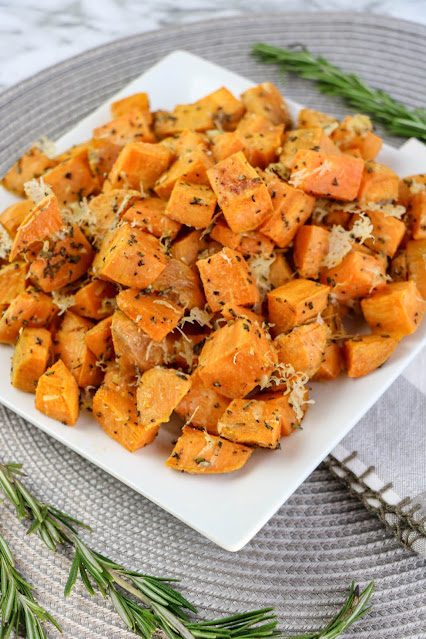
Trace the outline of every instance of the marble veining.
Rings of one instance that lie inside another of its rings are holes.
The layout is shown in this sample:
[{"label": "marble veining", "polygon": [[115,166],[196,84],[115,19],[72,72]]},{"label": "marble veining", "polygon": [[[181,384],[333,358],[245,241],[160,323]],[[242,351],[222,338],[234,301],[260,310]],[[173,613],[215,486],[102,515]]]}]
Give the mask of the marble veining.
[{"label": "marble veining", "polygon": [[5,88],[49,66],[85,50],[119,38],[163,27],[214,18],[226,17],[251,12],[342,10],[347,9],[388,15],[417,22],[426,23],[426,0],[358,0],[355,8],[352,0],[207,0],[135,0],[65,0],[61,2],[54,0],[0,0],[0,90]]}]

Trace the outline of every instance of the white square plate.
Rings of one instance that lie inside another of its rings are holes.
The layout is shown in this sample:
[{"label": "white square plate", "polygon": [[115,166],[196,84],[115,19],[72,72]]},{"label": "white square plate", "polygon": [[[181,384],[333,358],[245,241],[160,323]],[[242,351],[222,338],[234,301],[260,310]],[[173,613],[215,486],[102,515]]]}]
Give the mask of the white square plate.
[{"label": "white square plate", "polygon": [[[161,427],[159,435],[153,444],[132,454],[108,437],[89,414],[83,412],[75,428],[67,427],[43,415],[34,409],[34,396],[11,387],[9,375],[12,348],[0,345],[0,401],[27,420],[160,506],[226,550],[237,551],[247,543],[376,401],[426,343],[426,320],[415,334],[404,339],[385,366],[364,378],[353,380],[343,376],[333,382],[315,386],[311,395],[315,400],[304,421],[302,430],[281,441],[281,451],[257,451],[242,470],[226,475],[192,476],[167,468],[164,463],[172,448],[172,441],[180,433],[177,419]],[[236,96],[254,84],[249,80],[183,51],[175,51],[134,81],[60,139],[57,144],[60,153],[72,145],[90,138],[92,129],[110,119],[109,102],[139,91],[148,91],[153,109],[170,109],[179,103],[190,103],[222,86],[227,86]],[[386,145],[379,158],[403,176],[426,170],[426,148],[415,141],[409,141],[400,151]],[[17,199],[1,188],[0,193],[0,210]],[[300,106],[289,101],[293,116]]]}]

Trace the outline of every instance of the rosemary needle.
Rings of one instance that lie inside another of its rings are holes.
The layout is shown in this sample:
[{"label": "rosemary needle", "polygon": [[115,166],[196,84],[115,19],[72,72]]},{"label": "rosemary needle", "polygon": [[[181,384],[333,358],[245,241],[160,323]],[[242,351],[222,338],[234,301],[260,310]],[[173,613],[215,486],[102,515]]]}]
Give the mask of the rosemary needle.
[{"label": "rosemary needle", "polygon": [[253,53],[261,62],[278,64],[282,70],[297,73],[302,77],[318,83],[318,87],[323,93],[343,98],[353,107],[372,116],[374,120],[380,123],[392,134],[405,137],[414,137],[426,143],[426,109],[418,108],[411,111],[390,96],[384,90],[371,88],[354,73],[346,73],[338,67],[330,63],[322,56],[316,57],[303,46],[300,50],[276,47],[263,43],[253,45]]}]

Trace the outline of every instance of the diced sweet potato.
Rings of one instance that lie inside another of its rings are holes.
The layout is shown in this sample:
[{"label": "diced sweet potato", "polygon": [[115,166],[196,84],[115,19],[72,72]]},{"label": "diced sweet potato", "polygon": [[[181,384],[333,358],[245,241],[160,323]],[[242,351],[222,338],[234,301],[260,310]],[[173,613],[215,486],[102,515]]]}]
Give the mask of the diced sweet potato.
[{"label": "diced sweet potato", "polygon": [[172,301],[164,295],[151,293],[137,289],[132,288],[119,292],[117,299],[118,307],[144,331],[148,335],[157,342],[161,342],[167,334],[174,330],[184,314],[184,309],[180,306]]},{"label": "diced sweet potato", "polygon": [[216,195],[229,227],[236,233],[251,231],[258,227],[272,212],[272,202],[266,186],[256,172],[247,161],[242,152],[238,152],[211,168],[207,172],[212,188]]},{"label": "diced sweet potato", "polygon": [[257,86],[246,90],[241,96],[241,100],[248,111],[261,115],[275,124],[283,124],[288,127],[291,123],[291,119],[288,107],[280,92],[276,86],[269,82],[265,82]]},{"label": "diced sweet potato", "polygon": [[171,193],[165,212],[168,217],[182,224],[193,227],[197,229],[203,228],[207,228],[211,222],[214,214],[217,200],[215,195],[209,187],[201,184],[193,184],[179,180],[175,184]]},{"label": "diced sweet potato", "polygon": [[109,316],[99,322],[87,331],[84,338],[86,345],[98,360],[106,361],[110,359],[114,356],[114,351],[111,332],[112,316]]},{"label": "diced sweet potato", "polygon": [[203,231],[195,230],[174,242],[171,248],[171,254],[175,259],[183,262],[192,268],[195,267],[198,257],[199,252],[207,248],[208,244],[206,240],[201,237]]},{"label": "diced sweet potato", "polygon": [[27,263],[23,262],[13,262],[0,268],[0,310],[3,309],[11,303],[18,295],[22,294],[25,290],[29,267]]},{"label": "diced sweet potato", "polygon": [[155,132],[158,137],[162,138],[180,133],[186,129],[201,132],[213,129],[215,126],[210,104],[198,104],[188,105],[177,105],[172,112],[164,111],[157,111],[155,114]]},{"label": "diced sweet potato", "polygon": [[226,302],[236,303],[242,305],[251,305],[259,302],[259,291],[243,255],[226,247],[218,253],[197,262],[206,297],[213,312],[219,311]]},{"label": "diced sweet potato", "polygon": [[253,325],[257,323],[261,327],[264,321],[263,316],[252,311],[242,306],[232,303],[226,303],[221,309],[221,313],[224,318],[229,321],[234,320],[238,318],[246,318],[250,320]]},{"label": "diced sweet potato", "polygon": [[344,341],[343,345],[343,352],[346,364],[348,376],[356,378],[368,374],[382,365],[389,357],[398,345],[398,340],[388,335],[364,335]]},{"label": "diced sweet potato", "polygon": [[303,108],[299,113],[298,120],[298,124],[299,128],[323,128],[327,133],[332,127],[337,127],[339,123],[336,118],[325,113],[315,110],[307,108]]},{"label": "diced sweet potato", "polygon": [[242,135],[236,131],[226,132],[216,135],[212,139],[212,151],[215,162],[219,162],[240,151],[242,151],[246,156],[246,145]]},{"label": "diced sweet potato", "polygon": [[74,426],[79,416],[79,390],[76,381],[63,362],[59,360],[42,375],[39,379],[36,391],[35,404],[36,409],[48,416],[70,426]]},{"label": "diced sweet potato", "polygon": [[320,382],[327,381],[337,378],[342,370],[343,366],[343,360],[341,348],[336,342],[332,342],[326,345],[322,361],[319,368],[311,380]]},{"label": "diced sweet potato", "polygon": [[198,146],[189,146],[189,148],[184,147],[180,155],[167,171],[164,172],[158,179],[154,188],[158,196],[164,199],[168,199],[176,182],[180,180],[186,181],[195,184],[209,185],[209,180],[207,176],[207,170],[212,166],[213,161],[204,145],[198,144]]},{"label": "diced sweet potato", "polygon": [[136,227],[147,231],[159,238],[163,237],[167,237],[171,240],[175,239],[181,227],[180,223],[166,216],[166,210],[167,202],[157,197],[147,197],[131,201],[130,205],[122,215],[121,219],[130,223]]},{"label": "diced sweet potato", "polygon": [[94,129],[93,134],[93,138],[105,138],[114,144],[124,147],[125,145],[136,142],[153,143],[157,140],[150,126],[150,116],[147,117],[147,113],[136,109],[136,111],[127,112],[111,121]]},{"label": "diced sweet potato", "polygon": [[252,325],[249,319],[237,319],[233,324],[229,324],[214,332],[202,349],[199,360],[199,373],[202,380],[207,387],[213,389],[230,398],[239,398],[244,397],[263,381],[269,377],[277,361],[276,353],[273,346],[257,323]]},{"label": "diced sweet potato", "polygon": [[292,329],[290,333],[280,335],[273,341],[278,355],[278,359],[280,363],[292,365],[295,371],[304,373],[310,378],[317,372],[320,366],[324,355],[328,333],[328,329],[325,323],[322,324],[315,322]]},{"label": "diced sweet potato", "polygon": [[277,288],[281,286],[293,278],[293,271],[283,254],[279,253],[275,259],[270,266],[269,273],[269,277],[272,288]]},{"label": "diced sweet potato", "polygon": [[35,393],[37,384],[39,379],[45,372],[51,361],[52,355],[52,339],[51,334],[47,329],[37,328],[24,328],[20,335],[16,345],[12,361],[11,376],[12,385],[17,388],[26,392]]},{"label": "diced sweet potato", "polygon": [[74,303],[70,308],[70,310],[80,315],[97,320],[100,320],[112,315],[116,306],[115,299],[117,292],[116,286],[113,283],[95,279],[86,284],[77,290],[74,296]]},{"label": "diced sweet potato", "polygon": [[159,426],[169,420],[173,411],[190,389],[191,385],[191,378],[177,370],[157,367],[144,372],[140,380],[137,392],[138,421],[144,428],[148,429]]},{"label": "diced sweet potato", "polygon": [[112,189],[93,198],[88,202],[88,219],[87,223],[80,224],[84,230],[85,226],[88,234],[93,236],[95,244],[98,246],[109,231],[115,227],[121,216],[140,195],[138,191],[122,189]]},{"label": "diced sweet potato", "polygon": [[[280,418],[281,436],[282,437],[291,435],[296,429],[300,428],[300,425],[309,404],[302,404],[303,417],[298,418],[291,402],[289,394],[283,394],[282,389],[275,386],[276,392],[264,392],[253,397],[253,399],[267,402],[278,408]],[[308,390],[306,390],[306,398],[307,400]]]},{"label": "diced sweet potato", "polygon": [[[389,270],[389,274],[393,281],[406,281],[408,278],[408,272],[407,255],[406,250],[399,250],[391,261]],[[414,277],[410,278],[415,281]],[[419,286],[416,284],[420,290]]]},{"label": "diced sweet potato", "polygon": [[21,196],[25,196],[24,183],[32,179],[38,178],[45,173],[46,170],[55,166],[57,161],[48,157],[35,146],[24,153],[22,157],[12,166],[1,181],[2,185],[8,190],[12,191]]},{"label": "diced sweet potato", "polygon": [[28,289],[14,298],[10,305],[0,319],[0,342],[13,344],[17,338],[21,327],[42,328],[49,327],[51,322],[57,314],[59,309],[53,302],[51,297],[34,289]]},{"label": "diced sweet potato", "polygon": [[43,179],[46,185],[50,186],[57,198],[60,206],[66,205],[72,202],[78,202],[92,194],[99,191],[99,183],[92,173],[89,162],[87,148],[83,148],[53,168],[43,175]]},{"label": "diced sweet potato", "polygon": [[300,149],[295,156],[292,165],[290,183],[294,186],[314,195],[341,200],[352,200],[356,198],[360,188],[364,165],[363,160],[346,155],[338,155],[330,153],[324,153],[312,150]]},{"label": "diced sweet potato", "polygon": [[129,224],[125,223],[110,233],[105,239],[99,252],[94,259],[93,266],[94,273],[102,279],[117,282],[126,286],[145,288],[151,284],[162,272],[165,268],[168,258],[161,250],[158,239],[140,229],[134,228]]},{"label": "diced sweet potato", "polygon": [[414,195],[419,192],[423,190],[426,183],[426,173],[421,174],[412,175],[402,179],[399,182],[398,203],[406,208],[408,208]]},{"label": "diced sweet potato", "polygon": [[134,390],[125,388],[102,385],[95,394],[93,400],[93,414],[95,418],[107,434],[131,452],[135,451],[151,443],[157,434],[158,428],[145,429],[137,420],[136,394]]},{"label": "diced sweet potato", "polygon": [[347,254],[339,264],[329,269],[324,269],[321,275],[321,282],[330,286],[334,297],[339,302],[345,302],[365,296],[378,289],[386,285],[386,277],[385,268],[382,260],[374,255],[369,255],[359,251],[354,250]]},{"label": "diced sweet potato", "polygon": [[244,255],[257,256],[270,256],[274,249],[274,242],[261,232],[257,231],[253,231],[249,233],[242,234],[234,233],[224,222],[220,221],[214,225],[210,233],[210,237],[224,246],[239,252]]},{"label": "diced sweet potato", "polygon": [[231,441],[252,446],[259,446],[265,448],[276,448],[281,435],[281,427],[280,410],[273,398],[268,400],[253,399],[249,400],[243,399],[234,399],[228,406],[218,422],[217,427],[219,435],[220,435]]},{"label": "diced sweet potato", "polygon": [[14,261],[21,252],[25,254],[33,249],[35,250],[40,249],[42,244],[45,240],[50,238],[65,228],[65,223],[59,208],[57,197],[49,195],[41,200],[37,205],[30,208],[30,211],[18,227],[16,233],[9,257],[10,261]]},{"label": "diced sweet potato", "polygon": [[407,335],[416,331],[423,317],[425,310],[425,303],[412,279],[407,282],[396,282],[388,284],[382,289],[374,293],[369,297],[362,300],[361,305],[364,316],[373,333],[381,335],[388,334],[399,336]]},{"label": "diced sweet potato", "polygon": [[[385,202],[397,200],[399,191],[399,179],[396,173],[388,167],[379,163],[371,161],[367,161],[364,168],[357,197],[362,202]],[[346,199],[354,199],[356,195],[351,198]]]},{"label": "diced sweet potato", "polygon": [[305,225],[298,229],[294,242],[293,256],[294,262],[301,277],[306,278],[318,279],[320,276],[320,272],[324,259],[328,253],[329,247],[329,232],[321,227],[312,225]]},{"label": "diced sweet potato", "polygon": [[374,160],[381,149],[383,140],[371,131],[372,125],[371,120],[366,116],[358,114],[354,116],[347,116],[331,134],[332,139],[343,152],[350,153],[357,150],[364,160]]},{"label": "diced sweet potato", "polygon": [[203,308],[205,304],[205,299],[198,274],[194,271],[182,261],[171,258],[168,262],[165,269],[161,274],[151,285],[152,291],[159,293],[167,293],[167,298],[173,301],[185,309],[190,310],[193,308]]},{"label": "diced sweet potato", "polygon": [[[366,215],[368,216],[373,227],[371,234],[374,238],[369,238],[364,241],[365,245],[374,251],[384,253],[391,258],[394,256],[406,232],[406,228],[404,222],[392,216],[385,216],[382,212],[367,210]],[[358,219],[360,219],[358,215],[353,215],[353,224]]]},{"label": "diced sweet potato", "polygon": [[292,166],[295,155],[301,149],[308,149],[324,153],[328,153],[340,155],[339,149],[321,127],[309,128],[305,127],[297,130],[293,130],[286,132],[283,140],[282,149],[279,159],[285,168],[290,170]]},{"label": "diced sweet potato", "polygon": [[96,364],[97,359],[94,353],[89,350],[85,342],[85,337],[88,331],[92,328],[93,324],[91,320],[79,316],[69,311],[67,311],[55,337],[54,348],[55,355],[60,358],[70,371],[74,377],[79,387],[93,386],[98,387],[102,380],[102,371]]},{"label": "diced sweet potato", "polygon": [[143,190],[146,191],[154,187],[157,180],[167,169],[171,160],[171,151],[162,145],[139,141],[127,144],[122,150],[112,168],[104,185],[104,190],[107,192],[112,189],[133,189],[139,191]]},{"label": "diced sweet potato", "polygon": [[171,455],[165,463],[168,467],[194,474],[209,474],[230,472],[240,469],[250,457],[253,451],[250,447],[228,441],[224,439],[190,427],[184,427],[181,435],[176,443]]},{"label": "diced sweet potato", "polygon": [[269,319],[274,326],[274,331],[276,335],[290,331],[295,327],[305,324],[314,318],[326,307],[330,290],[330,287],[301,278],[295,279],[269,292],[267,296],[268,300]]},{"label": "diced sweet potato", "polygon": [[[417,240],[422,239],[426,239],[426,189],[412,196],[407,212],[410,223],[413,239]],[[0,217],[0,223],[1,221],[1,215]]]},{"label": "diced sweet potato", "polygon": [[6,230],[10,237],[14,237],[18,228],[27,217],[34,205],[34,203],[30,200],[21,200],[7,207],[0,215],[0,223]]},{"label": "diced sweet potato", "polygon": [[192,426],[204,429],[209,433],[214,435],[218,435],[217,426],[218,421],[229,404],[229,398],[220,394],[215,390],[206,386],[200,377],[198,369],[191,374],[191,387],[187,393],[181,400],[174,410],[183,420],[189,421]]},{"label": "diced sweet potato", "polygon": [[152,121],[152,116],[150,112],[149,98],[147,93],[140,92],[121,99],[112,103],[110,108],[113,118],[118,118],[124,115],[137,112],[144,114],[146,120],[150,125]]},{"label": "diced sweet potato", "polygon": [[97,178],[100,188],[102,187],[106,179],[118,157],[122,147],[112,142],[107,138],[92,138],[88,144],[88,156],[90,168],[93,175]]},{"label": "diced sweet potato", "polygon": [[228,131],[232,131],[240,120],[245,110],[244,105],[236,98],[224,87],[221,88],[199,100],[195,104],[204,107],[208,107],[212,115],[213,122],[221,129]]},{"label": "diced sweet potato", "polygon": [[409,278],[414,281],[422,297],[426,300],[426,239],[422,240],[412,240],[407,242],[406,251],[406,255],[408,274]]},{"label": "diced sweet potato", "polygon": [[236,148],[235,151],[242,150],[249,163],[254,167],[264,168],[278,159],[278,149],[281,145],[284,126],[282,123],[275,126],[267,119],[260,115],[248,111],[237,126],[236,133],[242,142],[243,146],[241,149]]}]

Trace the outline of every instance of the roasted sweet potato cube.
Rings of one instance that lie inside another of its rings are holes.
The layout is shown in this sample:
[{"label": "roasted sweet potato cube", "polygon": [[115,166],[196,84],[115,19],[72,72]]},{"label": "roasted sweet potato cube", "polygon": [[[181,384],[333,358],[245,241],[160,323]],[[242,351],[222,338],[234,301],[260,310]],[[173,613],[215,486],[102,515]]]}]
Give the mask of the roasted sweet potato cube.
[{"label": "roasted sweet potato cube", "polygon": [[343,152],[350,153],[356,150],[364,160],[374,160],[381,149],[382,145],[382,140],[371,131],[372,125],[370,118],[367,116],[357,114],[354,116],[347,116],[331,134],[331,138]]},{"label": "roasted sweet potato cube", "polygon": [[[392,258],[395,254],[405,235],[406,229],[404,222],[392,216],[386,216],[380,211],[366,210],[366,215],[368,216],[373,227],[371,234],[374,238],[367,238],[364,243],[367,247],[376,252],[383,253]],[[354,215],[351,226],[361,217]]]},{"label": "roasted sweet potato cube", "polygon": [[198,261],[197,263],[207,300],[213,312],[219,311],[225,302],[230,302],[242,305],[251,305],[259,302],[259,292],[255,281],[251,273],[248,265],[241,253],[225,247],[221,251],[210,257]]},{"label": "roasted sweet potato cube", "polygon": [[175,239],[181,227],[180,223],[166,216],[166,210],[167,202],[157,197],[147,197],[133,200],[125,212],[121,215],[121,219],[128,222],[133,226],[147,231],[158,238],[167,237],[171,240]]},{"label": "roasted sweet potato cube", "polygon": [[154,187],[157,180],[167,169],[171,160],[171,153],[169,149],[162,145],[139,141],[127,144],[122,150],[112,168],[104,185],[104,191],[108,191],[112,189],[133,189],[139,191],[143,190],[146,191]]},{"label": "roasted sweet potato cube", "polygon": [[295,237],[294,243],[293,256],[294,262],[301,277],[306,278],[319,279],[321,267],[329,249],[329,231],[321,227],[312,225],[305,225],[300,227]]},{"label": "roasted sweet potato cube", "polygon": [[24,183],[32,179],[38,178],[42,175],[49,169],[53,167],[57,164],[57,160],[49,158],[40,150],[35,146],[24,153],[22,157],[11,167],[2,180],[1,183],[5,188],[21,196],[25,196]]},{"label": "roasted sweet potato cube", "polygon": [[316,110],[305,108],[299,112],[298,119],[298,128],[322,128],[327,132],[338,126],[339,122],[336,118],[325,113]]},{"label": "roasted sweet potato cube", "polygon": [[277,177],[264,174],[273,207],[273,213],[263,223],[259,228],[261,232],[274,241],[275,244],[281,248],[288,246],[295,236],[297,231],[306,221],[310,216],[313,210],[315,202],[315,198],[305,193],[301,190],[293,187]]},{"label": "roasted sweet potato cube", "polygon": [[360,187],[364,164],[363,160],[346,155],[338,155],[330,153],[324,153],[312,150],[300,149],[295,156],[291,169],[291,176],[289,182],[294,186],[314,195],[341,200],[352,200],[356,198]]},{"label": "roasted sweet potato cube", "polygon": [[150,112],[149,98],[147,93],[140,92],[121,99],[112,103],[110,108],[113,118],[118,118],[124,115],[137,112],[144,114],[146,120],[150,125],[152,121],[152,116]]},{"label": "roasted sweet potato cube", "polygon": [[278,335],[274,341],[275,349],[276,347],[279,362],[285,364],[289,364],[293,367],[295,371],[304,373],[310,378],[317,372],[320,366],[324,355],[328,334],[328,329],[325,323],[315,322],[294,328],[290,333]]},{"label": "roasted sweet potato cube", "polygon": [[[254,396],[253,399],[270,403],[272,405],[278,408],[280,419],[281,437],[288,436],[292,434],[295,430],[300,428],[300,424],[308,407],[306,402],[302,404],[301,409],[302,415],[298,417],[292,403],[289,393],[284,394],[282,388],[277,386],[270,389],[272,390],[276,389],[275,392],[264,392]],[[308,389],[306,389],[305,395],[305,399],[308,400]]]},{"label": "roasted sweet potato cube", "polygon": [[380,335],[389,334],[400,337],[415,332],[422,320],[425,310],[425,303],[413,280],[405,282],[396,282],[388,284],[382,289],[361,301],[361,305],[364,316],[373,333]]},{"label": "roasted sweet potato cube", "polygon": [[79,390],[76,381],[68,369],[60,359],[39,378],[36,391],[35,404],[35,408],[49,417],[70,426],[74,426],[79,416]]},{"label": "roasted sweet potato cube", "polygon": [[99,246],[107,233],[114,228],[122,215],[130,206],[134,200],[138,199],[140,195],[139,191],[122,189],[112,189],[107,192],[91,198],[87,205],[88,210],[87,221],[84,219],[80,225],[87,234],[92,237],[95,245]]},{"label": "roasted sweet potato cube", "polygon": [[421,174],[412,175],[402,179],[399,182],[398,203],[406,208],[408,208],[414,195],[424,190],[426,183],[426,173]]},{"label": "roasted sweet potato cube", "polygon": [[273,398],[268,400],[253,399],[249,400],[243,399],[234,399],[227,407],[225,411],[219,420],[217,426],[219,435],[231,441],[243,444],[265,448],[276,448],[281,435],[281,427],[280,410]]},{"label": "roasted sweet potato cube", "polygon": [[114,351],[111,332],[112,316],[109,316],[99,322],[87,331],[84,338],[86,345],[98,360],[106,361],[110,359],[114,356]]},{"label": "roasted sweet potato cube", "polygon": [[37,384],[40,377],[44,374],[52,359],[52,339],[50,331],[40,328],[24,328],[19,337],[15,349],[12,361],[11,376],[11,381],[13,386],[26,392],[35,393]]},{"label": "roasted sweet potato cube", "polygon": [[181,153],[174,163],[157,180],[154,189],[158,196],[164,199],[169,199],[171,193],[176,182],[181,180],[196,184],[209,185],[209,180],[207,176],[207,170],[212,166],[213,161],[204,145],[199,144],[198,146],[183,147]]},{"label": "roasted sweet potato cube", "polygon": [[235,233],[222,221],[218,221],[214,226],[210,234],[210,238],[229,248],[239,252],[244,255],[255,256],[269,256],[273,253],[274,247],[274,243],[265,235],[257,231],[253,231],[249,233],[241,234]]},{"label": "roasted sweet potato cube", "polygon": [[324,284],[328,284],[331,288],[332,294],[337,301],[342,303],[368,295],[373,291],[385,286],[386,284],[386,276],[385,267],[383,261],[379,256],[373,255],[369,255],[360,251],[354,250],[345,256],[339,264],[331,268],[322,270],[320,281]]},{"label": "roasted sweet potato cube", "polygon": [[243,143],[243,152],[249,163],[254,167],[259,167],[264,168],[271,163],[275,162],[278,157],[278,150],[281,146],[284,127],[284,124],[273,125],[271,121],[260,115],[248,111],[236,128],[236,133],[240,138]]},{"label": "roasted sweet potato cube", "polygon": [[184,308],[168,299],[165,295],[151,293],[137,289],[131,288],[120,292],[117,297],[117,303],[119,308],[143,330],[146,334],[157,342],[161,342],[167,334],[174,330],[184,314]]},{"label": "roasted sweet potato cube", "polygon": [[321,127],[309,128],[304,128],[289,131],[285,133],[282,146],[282,150],[279,157],[279,161],[287,169],[291,169],[295,155],[301,149],[308,149],[318,151],[323,153],[327,153],[340,155],[339,149]]},{"label": "roasted sweet potato cube", "polygon": [[197,229],[208,227],[213,217],[217,201],[215,194],[209,187],[201,184],[192,184],[189,182],[178,180],[175,184],[171,193],[165,212],[168,217],[182,224],[193,227]]},{"label": "roasted sweet potato cube", "polygon": [[14,237],[18,228],[30,212],[34,205],[34,203],[30,200],[21,200],[7,207],[0,215],[0,223],[6,230],[10,237]]},{"label": "roasted sweet potato cube", "polygon": [[[413,239],[417,240],[422,239],[426,239],[426,189],[416,194],[414,194],[408,207],[407,212],[410,223]],[[1,221],[1,215],[0,217],[0,223]]]},{"label": "roasted sweet potato cube", "polygon": [[199,373],[202,380],[207,387],[211,388],[230,398],[239,398],[244,397],[263,381],[268,378],[275,366],[277,359],[274,347],[258,324],[253,324],[247,319],[236,319],[234,323],[224,326],[213,333],[210,339],[206,341],[200,354],[199,363]]},{"label": "roasted sweet potato cube", "polygon": [[215,125],[210,104],[204,104],[196,103],[185,105],[177,105],[172,112],[164,111],[158,111],[154,114],[155,122],[154,126],[156,135],[160,138],[162,138],[180,133],[185,130],[191,130],[201,132],[213,129]]},{"label": "roasted sweet potato cube", "polygon": [[245,318],[250,320],[253,325],[257,323],[261,327],[264,321],[263,316],[252,311],[242,306],[232,303],[226,303],[221,309],[221,313],[224,318],[228,321],[232,321],[238,318]]},{"label": "roasted sweet potato cube", "polygon": [[328,381],[337,378],[343,369],[343,359],[341,347],[335,342],[331,342],[325,346],[325,350],[323,356],[320,366],[315,374],[311,379],[319,382]]},{"label": "roasted sweet potato cube", "polygon": [[97,320],[103,319],[111,315],[114,311],[116,306],[115,299],[117,292],[116,286],[113,283],[95,279],[84,285],[75,292],[74,299],[74,303],[70,308],[70,310],[80,315]]},{"label": "roasted sweet potato cube", "polygon": [[43,179],[46,185],[50,186],[57,198],[60,206],[65,206],[72,202],[78,202],[94,193],[99,192],[99,183],[92,173],[89,162],[87,146],[77,152],[51,169],[43,175]]},{"label": "roasted sweet potato cube", "polygon": [[150,285],[153,292],[160,293],[167,293],[167,298],[173,301],[185,309],[190,310],[193,308],[203,308],[205,304],[205,298],[203,293],[200,279],[197,273],[188,266],[182,261],[171,258],[168,262],[166,267],[159,277]]},{"label": "roasted sweet potato cube", "polygon": [[234,97],[230,91],[224,87],[221,88],[199,100],[195,104],[204,107],[208,107],[212,115],[213,121],[217,127],[226,131],[232,131],[240,120],[245,110],[245,108],[241,101]]},{"label": "roasted sweet potato cube", "polygon": [[310,280],[299,278],[301,279],[295,279],[272,291],[267,295],[268,301],[269,318],[271,323],[275,324],[274,331],[276,335],[290,331],[295,327],[305,324],[317,316],[326,307],[330,290],[329,286],[325,286]]},{"label": "roasted sweet potato cube", "polygon": [[97,179],[101,189],[106,179],[118,157],[122,147],[112,142],[107,138],[92,138],[88,144],[88,158],[91,171]]},{"label": "roasted sweet potato cube", "polygon": [[294,275],[293,270],[288,263],[286,257],[282,254],[280,252],[270,266],[269,273],[269,277],[272,288],[277,288],[281,286],[293,278]]},{"label": "roasted sweet potato cube", "polygon": [[117,282],[126,286],[145,288],[151,284],[162,272],[165,268],[168,258],[160,249],[159,241],[150,234],[125,223],[110,233],[105,239],[99,252],[94,259],[93,266],[94,273],[103,279]]},{"label": "roasted sweet potato cube", "polygon": [[241,100],[248,111],[261,115],[275,124],[283,124],[288,127],[291,123],[291,119],[288,107],[280,92],[276,86],[269,82],[265,82],[257,86],[246,90],[241,96]]},{"label": "roasted sweet potato cube", "polygon": [[61,238],[53,242],[49,250],[40,252],[38,257],[32,262],[29,274],[32,280],[45,292],[50,292],[75,281],[86,273],[92,262],[95,254],[87,238],[77,225],[72,225]]},{"label": "roasted sweet potato cube", "polygon": [[112,386],[102,385],[95,394],[93,400],[93,414],[95,418],[107,434],[131,452],[133,452],[149,444],[155,439],[158,431],[158,427],[154,427],[150,429],[146,429],[138,423],[137,417],[136,394],[134,390]]},{"label": "roasted sweet potato cube", "polygon": [[387,166],[373,161],[366,161],[359,187],[358,194],[349,199],[354,199],[356,196],[362,202],[372,202],[393,201],[398,199],[399,187],[399,179],[396,173]]},{"label": "roasted sweet potato cube", "polygon": [[406,251],[406,257],[408,273],[409,278],[414,281],[422,297],[426,300],[426,239],[424,240],[412,240],[407,242]]},{"label": "roasted sweet potato cube", "polygon": [[54,303],[51,297],[34,289],[28,289],[14,298],[10,305],[0,319],[0,342],[13,344],[16,340],[22,327],[39,328],[44,328],[48,327],[57,314],[59,309]]},{"label": "roasted sweet potato cube", "polygon": [[219,162],[240,151],[242,151],[245,155],[246,146],[241,135],[236,130],[231,132],[226,132],[213,136],[212,141],[212,151],[215,162]]},{"label": "roasted sweet potato cube", "polygon": [[206,386],[201,379],[197,369],[191,374],[191,387],[188,392],[181,400],[174,410],[185,422],[189,421],[191,425],[207,430],[207,432],[214,435],[218,435],[217,426],[217,422],[222,415],[229,403],[229,398],[220,394],[215,390]]},{"label": "roasted sweet potato cube", "polygon": [[272,212],[272,202],[266,186],[255,170],[250,165],[241,151],[210,168],[207,172],[212,188],[216,195],[220,206],[231,230],[237,233],[241,233],[253,230],[259,226]]},{"label": "roasted sweet potato cube", "polygon": [[103,125],[96,127],[93,131],[93,138],[105,138],[114,144],[124,147],[125,145],[136,142],[153,143],[157,140],[150,126],[151,117],[144,112],[135,110],[137,111],[128,112]]},{"label": "roasted sweet potato cube", "polygon": [[176,443],[171,455],[165,463],[168,467],[194,474],[210,474],[230,472],[240,469],[246,462],[253,452],[252,448],[226,440],[203,431],[185,426],[181,435]]},{"label": "roasted sweet potato cube", "polygon": [[171,254],[175,259],[183,262],[192,268],[195,267],[198,257],[199,252],[204,250],[207,248],[208,244],[206,240],[202,235],[202,230],[195,230],[173,242],[171,249]]},{"label": "roasted sweet potato cube", "polygon": [[140,380],[137,391],[138,422],[146,429],[158,426],[168,421],[173,411],[189,390],[191,386],[191,378],[182,372],[171,369],[157,367],[144,372]]},{"label": "roasted sweet potato cube", "polygon": [[26,281],[28,274],[28,264],[24,262],[13,262],[0,268],[0,310],[4,309],[7,306],[19,295],[25,291]]},{"label": "roasted sweet potato cube", "polygon": [[394,351],[398,344],[398,340],[389,335],[376,335],[363,335],[344,341],[343,346],[343,352],[346,364],[348,376],[354,378],[363,376],[373,371],[382,365]]},{"label": "roasted sweet potato cube", "polygon": [[[408,278],[408,270],[407,255],[406,250],[399,250],[391,261],[389,269],[389,274],[393,281],[406,281]],[[414,276],[411,278],[415,280]]]},{"label": "roasted sweet potato cube", "polygon": [[97,359],[94,353],[89,350],[85,342],[85,337],[87,333],[93,326],[93,322],[86,318],[81,317],[70,311],[67,311],[55,337],[54,346],[55,355],[62,360],[76,380],[79,387],[94,386],[96,387],[100,385],[103,376],[100,368],[96,364]]},{"label": "roasted sweet potato cube", "polygon": [[41,200],[38,204],[32,207],[27,215],[17,229],[9,257],[10,261],[14,261],[20,253],[27,254],[33,249],[35,250],[40,249],[44,241],[50,238],[66,227],[64,220],[60,211],[57,199],[54,195],[49,195]]}]

